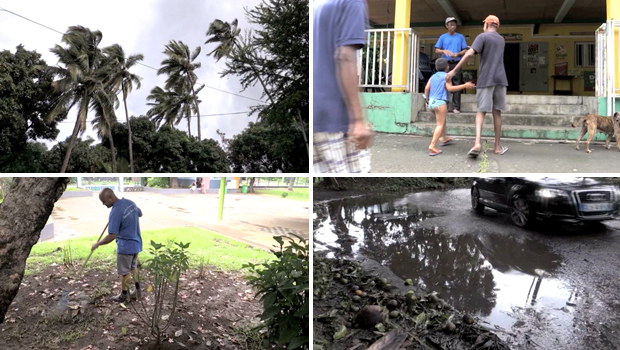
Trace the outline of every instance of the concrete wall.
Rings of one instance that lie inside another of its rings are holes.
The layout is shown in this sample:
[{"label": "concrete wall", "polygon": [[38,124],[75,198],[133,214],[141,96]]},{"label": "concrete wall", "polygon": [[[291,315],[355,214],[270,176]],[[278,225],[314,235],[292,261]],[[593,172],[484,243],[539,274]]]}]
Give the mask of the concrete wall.
[{"label": "concrete wall", "polygon": [[94,192],[89,190],[85,190],[83,191],[65,191],[61,197],[61,199],[66,198],[85,197],[92,197]]},{"label": "concrete wall", "polygon": [[404,133],[408,130],[412,114],[412,107],[411,94],[407,93],[396,93],[389,92],[385,93],[363,93],[363,106],[370,122],[372,123],[376,131],[395,133]]},{"label": "concrete wall", "polygon": [[[149,192],[156,193],[164,195],[187,194],[191,194],[191,190],[189,188],[183,189],[172,189],[154,188],[146,187],[146,186],[142,188],[144,192]],[[219,193],[219,189],[210,189],[206,191],[208,192],[206,193]],[[237,193],[237,189],[229,189],[227,193]],[[196,194],[200,194],[200,190],[198,187],[196,190]]]}]

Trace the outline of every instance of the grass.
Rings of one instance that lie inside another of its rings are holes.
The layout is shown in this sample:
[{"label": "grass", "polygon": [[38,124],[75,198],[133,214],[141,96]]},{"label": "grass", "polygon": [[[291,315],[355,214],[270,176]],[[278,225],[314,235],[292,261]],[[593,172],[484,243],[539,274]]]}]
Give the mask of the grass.
[{"label": "grass", "polygon": [[83,189],[78,187],[67,187],[65,191],[65,192],[82,191],[88,191],[87,189]]},{"label": "grass", "polygon": [[270,196],[275,197],[282,197],[282,193],[287,192],[288,194],[286,199],[290,199],[300,201],[309,201],[309,188],[295,188],[293,192],[288,192],[285,187],[282,189],[254,189],[255,194]]},{"label": "grass", "polygon": [[489,151],[490,147],[487,141],[483,145],[482,159],[479,166],[479,171],[478,169],[477,173],[487,173],[489,169],[488,170],[489,166],[488,156],[487,152]]},{"label": "grass", "polygon": [[[199,268],[201,258],[211,266],[224,270],[231,271],[241,270],[243,264],[250,262],[261,263],[274,258],[273,254],[262,250],[249,247],[246,243],[242,243],[210,231],[199,228],[189,227],[148,231],[142,232],[143,246],[143,252],[139,254],[141,261],[146,261],[150,256],[149,249],[151,240],[160,243],[165,243],[170,240],[186,243],[191,243],[188,249],[191,259],[191,268]],[[27,261],[26,273],[46,267],[53,263],[63,265],[63,249],[58,249],[68,245],[70,240],[72,260],[76,262],[76,266],[82,266],[98,236],[86,236],[61,242],[43,242],[35,244]],[[112,243],[99,247],[93,254],[88,263],[89,269],[96,268],[105,268],[110,264],[115,264],[116,254],[116,243]]]}]

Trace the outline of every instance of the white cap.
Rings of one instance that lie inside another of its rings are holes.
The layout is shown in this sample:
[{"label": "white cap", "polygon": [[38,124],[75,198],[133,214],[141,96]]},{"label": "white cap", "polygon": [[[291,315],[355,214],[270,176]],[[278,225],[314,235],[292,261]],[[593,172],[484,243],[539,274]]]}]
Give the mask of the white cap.
[{"label": "white cap", "polygon": [[458,23],[457,19],[454,17],[448,17],[447,19],[446,17],[445,24],[446,27],[448,23],[452,21],[454,21]]}]

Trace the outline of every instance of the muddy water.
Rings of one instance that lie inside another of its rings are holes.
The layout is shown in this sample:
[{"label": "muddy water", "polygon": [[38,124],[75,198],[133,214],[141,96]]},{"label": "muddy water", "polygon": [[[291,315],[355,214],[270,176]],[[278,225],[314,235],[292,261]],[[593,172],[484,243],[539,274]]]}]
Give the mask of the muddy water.
[{"label": "muddy water", "polygon": [[[314,251],[329,251],[328,255],[340,254],[347,256],[370,258],[377,261],[403,279],[410,278],[422,289],[436,291],[447,301],[459,309],[474,314],[485,322],[512,332],[527,331],[542,324],[552,323],[559,329],[570,331],[574,305],[580,294],[555,274],[562,263],[562,257],[552,252],[546,245],[519,235],[471,231],[453,234],[444,227],[441,218],[447,213],[413,201],[408,197],[375,197],[369,196],[332,201],[315,205],[314,212]],[[446,226],[450,226],[448,220],[455,220],[450,216],[446,216]],[[431,218],[435,218],[432,225],[424,224]]]}]

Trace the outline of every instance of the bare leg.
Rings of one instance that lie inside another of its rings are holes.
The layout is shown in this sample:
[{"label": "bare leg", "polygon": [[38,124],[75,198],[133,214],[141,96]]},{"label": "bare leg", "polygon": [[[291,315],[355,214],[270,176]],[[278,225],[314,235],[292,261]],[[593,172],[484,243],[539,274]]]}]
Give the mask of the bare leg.
[{"label": "bare leg", "polygon": [[445,134],[445,123],[447,112],[447,104],[444,104],[434,109],[434,113],[436,118],[436,125],[431,143],[428,148],[431,152],[436,152],[440,151],[436,148],[436,144],[442,134]]},{"label": "bare leg", "polygon": [[493,121],[494,125],[495,141],[495,153],[500,153],[502,150],[500,141],[501,135],[501,111],[497,110],[498,109],[493,109]]},{"label": "bare leg", "polygon": [[474,145],[472,149],[475,150],[481,150],[481,136],[484,120],[485,114],[487,113],[483,112],[478,112],[477,111],[475,120],[476,136]]}]

